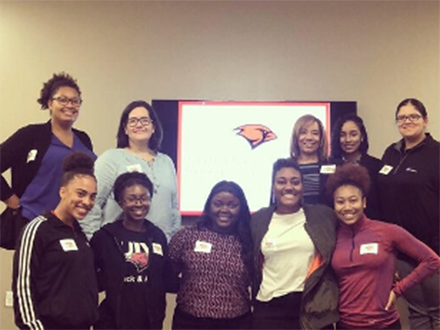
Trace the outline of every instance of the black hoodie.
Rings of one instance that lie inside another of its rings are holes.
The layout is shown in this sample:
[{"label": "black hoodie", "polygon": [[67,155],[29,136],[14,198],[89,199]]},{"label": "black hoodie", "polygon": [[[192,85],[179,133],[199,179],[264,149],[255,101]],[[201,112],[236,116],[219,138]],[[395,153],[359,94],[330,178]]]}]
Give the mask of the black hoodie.
[{"label": "black hoodie", "polygon": [[[95,255],[96,268],[100,290],[105,291],[106,297],[99,307],[99,320],[95,325],[95,329],[121,329],[133,316],[126,311],[137,306],[125,306],[121,304],[127,268],[126,252],[123,246],[124,240],[122,232],[127,231],[123,226],[121,219],[105,226],[95,233],[91,241],[91,245]],[[160,229],[149,221],[145,219],[146,231],[140,234],[148,247],[148,267],[142,272],[144,281],[142,290],[136,291],[141,295],[145,295],[145,301],[149,329],[161,329],[165,317],[166,299],[166,286],[171,275],[169,269],[168,249],[166,237]],[[132,297],[138,300],[144,297]]]}]

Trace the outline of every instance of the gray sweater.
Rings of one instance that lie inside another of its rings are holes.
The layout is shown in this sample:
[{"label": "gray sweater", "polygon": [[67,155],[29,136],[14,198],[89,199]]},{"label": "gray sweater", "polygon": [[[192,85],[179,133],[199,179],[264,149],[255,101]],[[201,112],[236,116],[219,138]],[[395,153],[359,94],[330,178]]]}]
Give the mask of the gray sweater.
[{"label": "gray sweater", "polygon": [[136,171],[145,173],[153,183],[154,191],[149,212],[147,218],[161,229],[166,234],[168,241],[173,234],[177,232],[181,226],[181,217],[178,209],[177,190],[176,173],[174,165],[170,157],[162,153],[157,154],[153,163],[151,164],[134,154],[122,148],[110,149],[99,156],[95,164],[95,173],[98,183],[98,193],[93,210],[88,215],[85,219],[81,220],[80,224],[85,234],[90,239],[94,232],[100,228],[105,224],[113,222],[120,217],[122,210],[114,199],[113,190],[113,186],[116,179],[120,174],[127,172]]}]

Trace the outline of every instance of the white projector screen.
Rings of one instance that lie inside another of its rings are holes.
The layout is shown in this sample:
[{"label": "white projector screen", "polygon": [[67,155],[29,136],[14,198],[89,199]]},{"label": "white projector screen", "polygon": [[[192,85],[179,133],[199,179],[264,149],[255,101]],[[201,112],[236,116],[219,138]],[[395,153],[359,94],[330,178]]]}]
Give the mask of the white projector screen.
[{"label": "white projector screen", "polygon": [[192,216],[201,214],[205,202],[212,187],[221,180],[230,180],[239,184],[245,192],[251,211],[255,211],[269,204],[272,166],[276,159],[289,157],[290,141],[293,127],[297,119],[306,114],[311,114],[320,119],[325,126],[329,142],[330,126],[330,102],[227,102],[179,101],[178,106],[177,163],[179,202],[180,210],[182,215]]}]

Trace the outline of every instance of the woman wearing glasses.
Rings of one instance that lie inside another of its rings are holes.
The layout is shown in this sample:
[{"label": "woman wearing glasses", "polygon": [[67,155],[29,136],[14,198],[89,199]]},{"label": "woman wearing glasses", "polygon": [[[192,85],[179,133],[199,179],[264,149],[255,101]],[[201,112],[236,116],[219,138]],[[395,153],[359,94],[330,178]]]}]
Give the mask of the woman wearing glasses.
[{"label": "woman wearing glasses", "polygon": [[122,214],[122,209],[111,193],[112,188],[117,177],[121,174],[127,172],[144,172],[153,183],[154,195],[150,204],[149,219],[156,225],[163,230],[168,239],[180,228],[181,220],[177,204],[177,189],[175,168],[171,159],[166,155],[158,151],[162,140],[162,128],[155,110],[146,101],[134,101],[127,105],[121,116],[117,137],[117,148],[107,150],[97,159],[95,169],[98,182],[98,194],[95,206],[89,215],[81,224],[85,233],[90,237],[104,224],[113,222]]},{"label": "woman wearing glasses", "polygon": [[152,183],[144,173],[132,172],[122,174],[116,179],[113,189],[115,199],[123,210],[123,214],[116,222],[108,224],[95,233],[91,241],[91,245],[94,252],[98,281],[101,290],[105,291],[105,298],[99,307],[99,321],[94,325],[94,329],[162,329],[162,325],[165,315],[165,288],[170,272],[167,268],[168,262],[167,241],[163,232],[146,218],[150,208],[151,199],[154,195]]},{"label": "woman wearing glasses", "polygon": [[[53,183],[58,183],[62,175],[62,160],[73,151],[83,151],[95,160],[91,140],[87,134],[72,127],[78,117],[81,103],[81,91],[75,79],[64,73],[58,73],[43,84],[38,102],[43,110],[48,109],[51,117],[49,121],[43,124],[33,124],[21,128],[0,145],[0,155],[1,173],[11,168],[12,184],[8,184],[2,175],[1,180],[1,200],[6,204],[7,208],[2,215],[1,247],[14,249],[16,239],[22,226],[18,226],[36,217],[46,210],[54,209],[59,202],[58,185]],[[8,222],[17,225],[16,228],[3,229]]]},{"label": "woman wearing glasses", "polygon": [[[396,117],[397,128],[402,137],[401,140],[387,148],[382,159],[384,165],[380,171],[378,179],[379,191],[385,220],[400,225],[440,255],[439,240],[440,221],[439,208],[439,179],[440,143],[434,139],[430,134],[425,132],[428,122],[428,116],[425,106],[417,99],[410,98],[404,100],[397,106]],[[409,303],[411,329],[440,329],[439,274],[437,273],[406,292],[404,296]],[[407,260],[401,259],[397,265],[399,276],[403,278],[414,268],[414,264]]]}]

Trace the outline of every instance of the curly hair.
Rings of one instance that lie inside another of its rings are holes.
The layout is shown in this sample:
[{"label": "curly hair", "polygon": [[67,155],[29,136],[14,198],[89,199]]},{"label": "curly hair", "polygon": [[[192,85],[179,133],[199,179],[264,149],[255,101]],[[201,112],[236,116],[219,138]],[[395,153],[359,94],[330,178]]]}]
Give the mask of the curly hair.
[{"label": "curly hair", "polygon": [[363,197],[366,197],[368,195],[370,187],[370,177],[367,169],[363,166],[350,163],[345,164],[337,167],[334,174],[330,175],[326,183],[326,193],[329,200],[333,200],[333,196],[335,191],[340,187],[346,185],[351,185],[357,187],[362,193]]},{"label": "curly hair", "polygon": [[422,118],[426,119],[428,115],[427,112],[427,111],[423,103],[417,99],[413,98],[407,98],[399,103],[396,110],[395,114],[396,118],[401,108],[402,107],[409,104],[414,106],[415,109],[421,114]]},{"label": "curly hair", "polygon": [[354,114],[347,114],[339,119],[335,124],[332,132],[331,143],[331,158],[341,160],[343,155],[343,151],[341,147],[340,138],[342,127],[346,122],[351,121],[357,126],[362,136],[362,140],[359,147],[359,151],[362,155],[366,154],[369,148],[368,135],[364,124],[362,118]]},{"label": "curly hair", "polygon": [[66,186],[75,176],[80,175],[84,175],[93,177],[96,180],[94,173],[94,161],[91,157],[84,153],[79,151],[73,152],[64,158],[62,166],[64,172],[61,178],[61,186]]},{"label": "curly hair", "polygon": [[43,84],[43,87],[40,92],[40,98],[36,100],[41,106],[41,110],[48,109],[48,102],[52,99],[53,95],[57,93],[58,89],[62,87],[70,87],[74,89],[78,92],[79,97],[81,97],[81,91],[77,83],[77,80],[68,74],[63,72],[57,74],[53,74],[52,78]]},{"label": "curly hair", "polygon": [[113,192],[115,199],[118,203],[122,200],[122,196],[126,188],[131,187],[135,185],[140,185],[146,188],[149,191],[151,199],[153,196],[153,185],[151,181],[145,173],[135,172],[127,172],[122,174],[117,177],[113,186]]},{"label": "curly hair", "polygon": [[127,124],[128,118],[132,110],[138,107],[143,107],[148,111],[150,119],[152,120],[154,127],[154,132],[150,139],[149,138],[148,146],[150,149],[156,152],[160,149],[163,137],[163,131],[161,123],[153,107],[147,102],[142,100],[132,102],[126,106],[121,115],[119,126],[117,134],[117,148],[125,148],[129,146],[129,140],[127,135],[125,132],[125,128]]},{"label": "curly hair", "polygon": [[321,121],[317,118],[312,115],[304,115],[298,119],[295,123],[292,133],[291,139],[290,152],[291,157],[296,157],[297,159],[300,154],[300,150],[298,142],[299,137],[301,129],[306,125],[310,125],[316,122],[319,128],[320,138],[318,151],[318,157],[320,162],[326,161],[328,157],[328,152],[327,139],[324,127]]},{"label": "curly hair", "polygon": [[241,243],[241,257],[248,270],[249,274],[253,275],[253,260],[252,256],[253,246],[250,230],[250,221],[251,217],[248,203],[243,190],[237,183],[230,181],[225,181],[225,180],[217,183],[212,189],[206,201],[201,219],[197,224],[198,228],[212,228],[212,220],[210,216],[210,208],[212,200],[217,193],[228,192],[235,196],[240,201],[240,211],[237,222],[234,227],[234,233],[238,238]]}]

